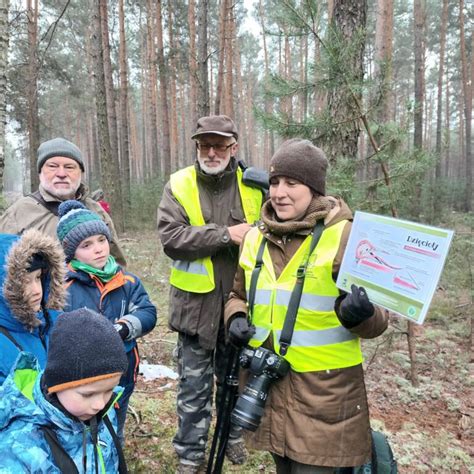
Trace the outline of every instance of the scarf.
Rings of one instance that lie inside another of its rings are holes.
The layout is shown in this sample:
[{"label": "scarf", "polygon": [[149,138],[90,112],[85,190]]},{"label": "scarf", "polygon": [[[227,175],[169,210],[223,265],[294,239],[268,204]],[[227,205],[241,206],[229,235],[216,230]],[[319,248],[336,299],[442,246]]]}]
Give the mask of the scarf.
[{"label": "scarf", "polygon": [[314,196],[308,207],[304,216],[298,220],[279,221],[277,216],[272,206],[270,199],[265,202],[261,210],[261,219],[272,234],[279,236],[288,235],[303,231],[312,230],[315,226],[317,221],[325,218],[333,206],[333,202],[325,196],[316,195],[318,196]]},{"label": "scarf", "polygon": [[115,275],[119,269],[119,266],[112,255],[110,255],[103,269],[98,269],[91,266],[76,259],[72,259],[70,263],[71,267],[75,270],[80,270],[85,272],[89,274],[93,274],[103,282],[105,283],[111,280]]}]

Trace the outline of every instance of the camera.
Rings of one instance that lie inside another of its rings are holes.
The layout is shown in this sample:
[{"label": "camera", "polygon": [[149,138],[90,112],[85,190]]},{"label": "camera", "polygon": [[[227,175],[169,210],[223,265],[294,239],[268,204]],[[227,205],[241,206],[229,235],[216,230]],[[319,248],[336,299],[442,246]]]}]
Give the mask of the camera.
[{"label": "camera", "polygon": [[254,431],[257,429],[263,414],[270,384],[274,381],[285,376],[289,372],[290,365],[286,360],[270,350],[261,347],[256,349],[248,348],[244,348],[241,352],[239,360],[241,367],[249,369],[250,375],[249,379],[237,401],[231,415],[231,422],[241,427],[250,431]]}]

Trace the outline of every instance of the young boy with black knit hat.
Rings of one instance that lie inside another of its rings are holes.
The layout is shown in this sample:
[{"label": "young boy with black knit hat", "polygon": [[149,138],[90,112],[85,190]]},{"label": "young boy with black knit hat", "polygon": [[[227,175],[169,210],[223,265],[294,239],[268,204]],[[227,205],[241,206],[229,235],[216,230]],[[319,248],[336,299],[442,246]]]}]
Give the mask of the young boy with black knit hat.
[{"label": "young boy with black knit hat", "polygon": [[127,371],[120,380],[120,385],[125,388],[119,404],[118,417],[118,434],[122,441],[127,408],[130,397],[134,389],[139,363],[139,358],[136,339],[150,332],[156,324],[156,310],[138,277],[122,269],[111,255],[109,243],[111,238],[109,229],[99,216],[86,208],[78,201],[68,200],[59,205],[59,220],[57,230],[57,234],[65,253],[69,270],[66,277],[68,289],[68,300],[67,309],[88,308],[101,314],[111,321],[124,342],[129,366]]},{"label": "young boy with black knit hat", "polygon": [[31,353],[21,352],[9,376],[0,388],[0,446],[1,472],[68,472],[100,473],[127,472],[120,442],[115,431],[117,420],[113,406],[120,393],[116,387],[128,364],[123,344],[112,323],[102,316],[86,309],[80,309],[59,316],[51,335],[45,370],[41,373],[37,359]]}]

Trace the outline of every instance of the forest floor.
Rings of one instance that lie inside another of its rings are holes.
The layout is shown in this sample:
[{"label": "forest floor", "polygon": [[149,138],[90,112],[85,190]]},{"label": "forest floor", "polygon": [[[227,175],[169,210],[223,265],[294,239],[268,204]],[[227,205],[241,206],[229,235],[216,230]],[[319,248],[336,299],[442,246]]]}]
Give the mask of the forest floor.
[{"label": "forest floor", "polygon": [[[472,229],[459,225],[441,281],[424,325],[416,327],[416,345],[418,386],[414,387],[410,380],[410,363],[406,335],[406,324],[402,319],[394,318],[385,334],[378,339],[362,342],[365,357],[366,383],[369,401],[372,427],[385,433],[388,437],[398,463],[400,473],[474,473],[474,423],[473,361],[471,344],[472,292],[472,255],[468,254],[472,244]],[[177,423],[175,409],[176,381],[169,379],[144,380],[140,375],[126,425],[126,456],[131,473],[173,473],[178,463],[171,444]],[[130,270],[141,277],[159,311],[159,324],[153,332],[141,340],[140,347],[141,357],[150,364],[162,364],[176,370],[172,354],[177,336],[167,328],[169,261],[163,254],[155,232],[142,231],[138,234],[129,233],[121,239],[127,255]],[[223,472],[274,473],[275,469],[271,457],[266,453],[251,451],[249,459],[243,466],[233,466],[225,462]]]}]

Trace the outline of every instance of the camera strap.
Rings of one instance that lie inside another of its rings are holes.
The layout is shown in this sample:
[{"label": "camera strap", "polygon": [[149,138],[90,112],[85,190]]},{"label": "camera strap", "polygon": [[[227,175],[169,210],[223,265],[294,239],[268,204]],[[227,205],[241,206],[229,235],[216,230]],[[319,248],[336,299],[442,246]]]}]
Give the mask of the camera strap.
[{"label": "camera strap", "polygon": [[301,263],[297,271],[296,283],[291,294],[283,327],[279,340],[280,348],[279,352],[282,356],[286,355],[288,348],[291,344],[294,328],[299,307],[304,283],[308,263],[310,257],[317,245],[324,229],[324,222],[322,219],[317,222],[313,232],[312,238],[308,255],[305,261]]},{"label": "camera strap", "polygon": [[252,320],[253,310],[254,303],[255,299],[256,288],[259,275],[261,271],[263,263],[263,254],[265,247],[266,243],[266,239],[264,236],[259,247],[256,258],[256,263],[254,268],[252,271],[250,286],[249,290],[248,305],[248,313],[251,321]]}]

